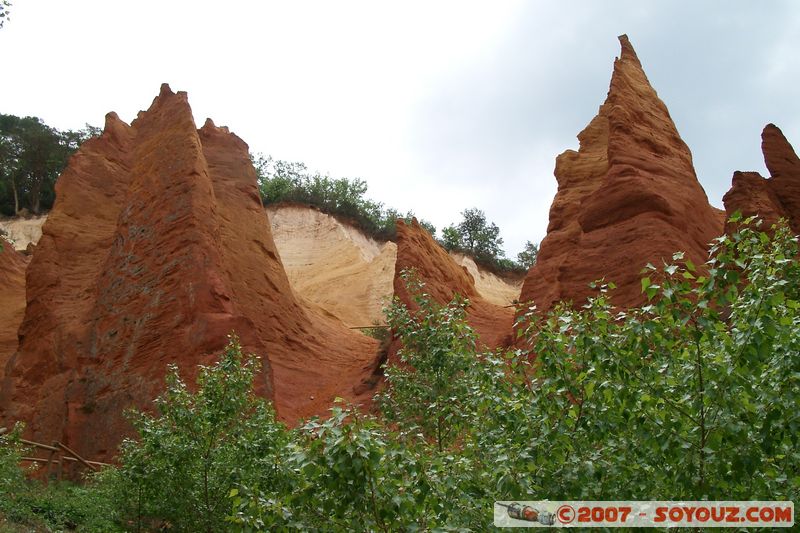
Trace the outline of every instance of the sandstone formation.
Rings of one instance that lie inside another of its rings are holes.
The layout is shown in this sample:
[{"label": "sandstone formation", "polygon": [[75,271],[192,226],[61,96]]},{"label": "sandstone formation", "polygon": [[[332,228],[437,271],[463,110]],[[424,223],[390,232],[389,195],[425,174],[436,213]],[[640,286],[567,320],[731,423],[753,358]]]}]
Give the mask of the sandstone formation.
[{"label": "sandstone formation", "polygon": [[781,218],[786,219],[795,234],[800,234],[800,160],[780,129],[773,124],[767,124],[762,133],[762,150],[770,178],[766,179],[756,172],[735,172],[732,179],[732,187],[724,196],[723,200],[728,216],[739,210],[745,217],[756,215],[762,219],[767,229]]},{"label": "sandstone formation", "polygon": [[648,262],[659,265],[680,250],[697,265],[707,260],[707,244],[723,231],[723,213],[709,205],[706,194],[696,178],[689,149],[680,137],[667,109],[651,86],[627,37],[620,38],[621,54],[615,61],[608,95],[598,114],[578,136],[580,147],[578,151],[568,150],[558,156],[555,169],[558,191],[551,208],[547,237],[542,242],[537,264],[528,272],[519,301],[534,301],[539,310],[546,310],[559,300],[570,300],[579,305],[592,293],[587,284],[602,277],[618,286],[612,297],[615,304],[624,308],[644,302],[640,289],[640,271]]},{"label": "sandstone formation", "polygon": [[476,290],[474,280],[465,268],[459,265],[414,219],[410,224],[406,224],[401,220],[397,220],[397,259],[395,267],[394,294],[406,305],[413,309],[415,305],[407,291],[400,274],[407,269],[415,269],[420,280],[425,283],[425,291],[436,301],[441,304],[449,303],[456,294],[470,301],[467,310],[467,321],[479,336],[480,343],[491,349],[510,344],[511,339],[510,335],[514,312],[511,306],[503,307],[488,302]]},{"label": "sandstone formation", "polygon": [[26,420],[31,435],[45,441],[60,440],[92,458],[112,457],[117,443],[129,430],[122,411],[131,406],[145,407],[161,391],[168,363],[176,363],[187,378],[191,380],[198,364],[209,363],[226,344],[228,334],[235,330],[246,350],[261,355],[264,368],[255,386],[261,394],[274,398],[280,416],[288,421],[324,412],[336,395],[355,401],[366,399],[352,391],[372,366],[377,346],[374,340],[347,329],[337,320],[308,311],[295,297],[281,263],[257,189],[256,178],[244,141],[209,121],[197,131],[185,92],[173,93],[165,84],[149,109],[128,126],[110,113],[102,136],[82,145],[57,183],[57,199],[27,273],[28,304],[20,331],[20,346],[7,365],[0,400],[3,421]]},{"label": "sandstone formation", "polygon": [[17,347],[17,332],[24,315],[25,305],[25,271],[27,264],[27,258],[15,250],[11,243],[0,237],[0,289],[0,373]]},{"label": "sandstone formation", "polygon": [[[274,240],[292,289],[307,305],[352,327],[384,323],[383,306],[392,298],[396,244],[392,242],[380,243],[368,237],[360,231],[308,205],[271,205],[266,208]],[[477,292],[489,302],[501,306],[509,305],[519,298],[523,278],[499,276],[476,264],[470,256],[450,251],[451,257],[472,275]],[[48,216],[44,215],[32,218],[13,218],[0,221],[0,229],[7,232],[16,250],[26,250],[28,246],[35,246],[41,237],[42,227]]]}]

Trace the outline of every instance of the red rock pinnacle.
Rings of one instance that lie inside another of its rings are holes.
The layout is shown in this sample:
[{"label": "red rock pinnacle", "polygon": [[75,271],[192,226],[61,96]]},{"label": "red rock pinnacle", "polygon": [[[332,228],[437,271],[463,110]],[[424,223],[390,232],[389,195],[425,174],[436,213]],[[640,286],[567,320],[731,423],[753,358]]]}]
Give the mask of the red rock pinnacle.
[{"label": "red rock pinnacle", "polygon": [[615,61],[608,95],[598,114],[578,136],[580,147],[578,151],[567,150],[556,159],[555,174],[559,187],[550,211],[548,233],[542,244],[537,263],[526,276],[520,301],[535,301],[539,310],[545,310],[561,299],[580,303],[592,293],[587,284],[602,277],[618,286],[612,297],[615,304],[624,307],[642,303],[638,273],[649,262],[656,264],[681,250],[698,265],[705,261],[709,241],[722,232],[721,212],[711,207],[693,169],[691,153],[679,135],[667,109],[651,86],[627,37],[619,37],[622,54]]}]

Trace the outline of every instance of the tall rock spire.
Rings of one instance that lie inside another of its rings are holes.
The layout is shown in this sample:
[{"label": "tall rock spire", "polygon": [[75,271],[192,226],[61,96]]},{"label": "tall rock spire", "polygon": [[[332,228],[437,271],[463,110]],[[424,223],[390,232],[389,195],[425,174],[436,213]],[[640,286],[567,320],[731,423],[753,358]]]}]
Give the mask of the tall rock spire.
[{"label": "tall rock spire", "polygon": [[557,157],[555,171],[559,189],[551,207],[547,237],[542,242],[537,264],[528,272],[519,301],[534,301],[540,310],[546,310],[559,300],[571,300],[578,304],[591,294],[589,283],[602,277],[619,287],[612,296],[614,304],[624,307],[641,303],[640,270],[649,262],[656,264],[682,250],[697,264],[704,262],[707,256],[707,243],[722,232],[722,213],[709,205],[707,196],[697,180],[690,151],[679,135],[666,107],[650,84],[627,36],[619,36],[622,54],[615,61],[608,95],[598,114],[578,136],[580,146],[578,151],[568,150]]}]

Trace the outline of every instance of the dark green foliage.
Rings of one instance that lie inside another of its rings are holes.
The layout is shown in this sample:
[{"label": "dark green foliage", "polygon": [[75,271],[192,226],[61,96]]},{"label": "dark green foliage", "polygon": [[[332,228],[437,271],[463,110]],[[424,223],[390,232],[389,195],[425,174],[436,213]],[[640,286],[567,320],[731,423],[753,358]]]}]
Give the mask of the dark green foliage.
[{"label": "dark green foliage", "polygon": [[85,129],[78,131],[60,131],[47,125],[36,117],[20,117],[0,114],[0,213],[14,215],[24,209],[37,214],[52,207],[55,197],[54,189],[56,180],[66,165],[69,158],[86,139],[99,134],[99,130],[87,124]]},{"label": "dark green foliage", "polygon": [[[396,210],[384,207],[382,203],[374,202],[366,198],[367,184],[362,179],[333,178],[316,173],[310,173],[304,163],[275,160],[270,156],[258,154],[251,157],[257,173],[263,201],[265,205],[283,202],[306,204],[314,206],[326,213],[339,217],[355,225],[369,235],[380,240],[393,240],[396,235],[395,221],[399,219],[409,222],[414,216],[413,212],[402,214]],[[434,235],[437,229],[431,224],[424,220],[419,223],[429,232]]]},{"label": "dark green foliage", "polygon": [[477,259],[489,262],[505,255],[502,249],[503,240],[499,235],[499,228],[496,224],[487,222],[484,212],[476,208],[470,208],[462,211],[462,221],[456,225],[452,225],[443,230],[443,243],[447,249],[460,251],[468,253]]}]

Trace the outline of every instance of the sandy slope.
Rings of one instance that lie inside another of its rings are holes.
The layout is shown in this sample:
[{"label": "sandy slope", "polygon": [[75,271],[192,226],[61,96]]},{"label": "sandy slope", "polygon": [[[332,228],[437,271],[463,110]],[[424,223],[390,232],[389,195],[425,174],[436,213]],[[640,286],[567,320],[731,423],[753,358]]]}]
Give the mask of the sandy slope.
[{"label": "sandy slope", "polygon": [[36,244],[41,237],[42,233],[42,226],[47,218],[45,214],[38,217],[34,217],[29,219],[23,218],[0,220],[0,228],[6,232],[9,239],[13,242],[15,250],[25,250],[29,243]]},{"label": "sandy slope", "polygon": [[[397,252],[395,243],[379,243],[365,236],[359,231],[339,222],[335,218],[311,208],[292,206],[268,207],[276,245],[294,290],[305,299],[337,317],[350,326],[365,326],[384,322],[382,308],[391,297],[395,262]],[[457,263],[465,267],[475,280],[476,288],[482,297],[496,305],[508,305],[519,296],[521,282],[511,283],[477,267],[471,258],[458,254],[451,254]]]},{"label": "sandy slope", "polygon": [[519,298],[523,277],[514,282],[506,280],[478,267],[472,258],[459,253],[450,253],[450,254],[457,263],[467,269],[475,281],[476,288],[481,296],[489,302],[496,305],[503,306],[509,305]]},{"label": "sandy slope", "polygon": [[366,237],[358,231],[340,223],[335,218],[311,208],[289,206],[269,207],[268,214],[272,225],[273,235],[285,269],[295,292],[305,299],[340,319],[349,326],[367,326],[384,322],[382,308],[391,297],[396,251],[396,245],[390,242],[383,244]]}]

